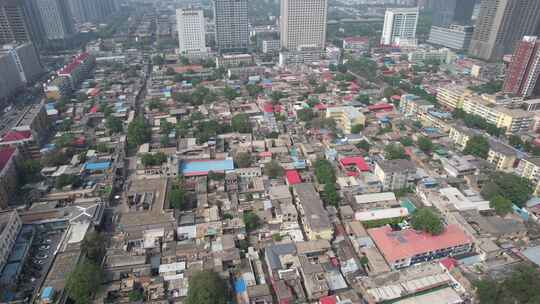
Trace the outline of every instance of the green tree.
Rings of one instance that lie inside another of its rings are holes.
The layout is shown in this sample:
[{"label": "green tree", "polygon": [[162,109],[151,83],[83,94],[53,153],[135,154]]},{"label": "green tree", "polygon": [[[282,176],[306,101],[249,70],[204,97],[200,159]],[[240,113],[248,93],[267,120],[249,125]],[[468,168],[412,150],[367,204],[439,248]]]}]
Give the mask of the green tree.
[{"label": "green tree", "polygon": [[464,154],[468,155],[468,154],[476,156],[485,159],[487,158],[489,150],[489,143],[487,139],[483,136],[481,135],[475,135],[467,141],[466,147],[463,151]]},{"label": "green tree", "polygon": [[142,301],[144,298],[144,296],[141,290],[137,289],[133,289],[128,293],[128,297],[130,302],[135,302]]},{"label": "green tree", "polygon": [[320,94],[328,92],[327,91],[326,85],[323,84],[318,86],[314,89],[313,93],[314,92],[316,94]]},{"label": "green tree", "polygon": [[247,86],[246,84],[246,89],[248,92],[249,96],[254,97],[261,93],[263,90],[261,86],[254,84],[248,84]]},{"label": "green tree", "polygon": [[364,125],[360,124],[356,124],[351,127],[351,133],[356,134],[360,133],[364,128]]},{"label": "green tree", "polygon": [[400,142],[403,146],[408,147],[413,145],[414,143],[412,139],[413,138],[407,137],[402,137],[400,140]]},{"label": "green tree", "polygon": [[23,185],[27,183],[37,182],[42,178],[40,173],[42,166],[40,162],[36,160],[29,159],[21,161],[17,164],[17,168],[19,184]]},{"label": "green tree", "polygon": [[328,183],[324,185],[324,189],[323,191],[322,198],[325,204],[337,207],[340,200],[340,198],[335,185],[334,183]]},{"label": "green tree", "polygon": [[271,160],[271,161],[265,164],[264,167],[264,174],[270,177],[271,178],[276,178],[282,176],[283,176],[283,169],[277,161],[273,160]]},{"label": "green tree", "polygon": [[312,120],[314,116],[313,110],[309,108],[305,109],[301,109],[296,112],[298,119],[300,119],[302,121],[307,122]]},{"label": "green tree", "polygon": [[105,240],[104,236],[100,233],[96,231],[93,231],[86,234],[81,244],[82,250],[85,254],[87,258],[97,264],[100,264],[104,256],[106,251]]},{"label": "green tree", "polygon": [[243,213],[243,220],[247,231],[250,232],[258,229],[262,226],[262,222],[260,218],[254,213],[250,211]]},{"label": "green tree", "polygon": [[315,174],[317,178],[317,181],[321,184],[332,184],[336,182],[336,179],[335,170],[331,163],[327,160],[323,159],[318,159],[315,163],[314,165],[315,169]]},{"label": "green tree", "polygon": [[146,122],[142,116],[138,116],[130,123],[128,127],[127,137],[129,145],[134,145],[138,146],[149,141],[151,137],[151,129],[147,126]]},{"label": "green tree", "polygon": [[427,208],[422,208],[415,211],[412,216],[411,223],[412,227],[416,230],[423,231],[435,235],[441,234],[444,230],[443,224],[439,216],[434,213],[431,209]]},{"label": "green tree", "polygon": [[236,153],[234,160],[235,163],[237,167],[242,168],[246,168],[251,166],[252,161],[251,154],[246,152],[238,152],[240,153]]},{"label": "green tree", "polygon": [[511,135],[508,140],[510,145],[518,149],[520,149],[524,146],[524,142],[523,141],[519,136],[515,135]]},{"label": "green tree", "polygon": [[228,304],[229,292],[226,282],[215,272],[206,270],[196,273],[189,278],[189,287],[187,296],[184,302],[186,304]]},{"label": "green tree", "polygon": [[371,146],[369,142],[365,140],[361,140],[361,141],[354,145],[358,148],[363,150],[367,152],[369,152]]},{"label": "green tree", "polygon": [[519,303],[540,303],[540,274],[537,268],[522,265],[515,267],[510,275],[500,281],[496,281],[488,277],[473,283],[476,288],[476,295],[480,304],[496,304]]},{"label": "green tree", "polygon": [[418,138],[417,144],[420,150],[421,150],[426,153],[430,153],[432,151],[433,147],[433,142],[428,138],[424,136],[422,136]]},{"label": "green tree", "polygon": [[123,125],[122,121],[118,118],[113,116],[109,116],[106,120],[106,127],[113,133],[119,133],[123,131]]},{"label": "green tree", "polygon": [[526,202],[530,197],[534,190],[530,182],[526,179],[511,173],[500,172],[498,171],[490,175],[489,182],[482,187],[481,194],[484,198],[490,201],[499,195],[507,199],[514,204],[520,207],[524,206]]},{"label": "green tree", "polygon": [[271,92],[270,97],[273,103],[277,103],[278,102],[283,98],[285,97],[285,94],[283,92],[276,90]]},{"label": "green tree", "polygon": [[186,193],[182,186],[180,181],[177,181],[177,182],[173,184],[169,193],[168,198],[169,206],[174,209],[178,209],[181,210],[185,208],[186,202]]},{"label": "green tree", "polygon": [[55,187],[57,189],[61,189],[69,185],[76,187],[79,185],[80,181],[80,177],[78,176],[70,175],[66,174],[62,174],[56,178]]},{"label": "green tree", "polygon": [[512,212],[512,202],[504,197],[500,195],[495,195],[490,201],[490,208],[493,208],[498,215],[503,216],[511,212]]},{"label": "green tree", "polygon": [[409,159],[409,157],[406,153],[404,149],[398,144],[390,144],[384,147],[384,155],[385,159],[389,160],[400,159]]},{"label": "green tree", "polygon": [[69,298],[78,304],[89,304],[93,302],[93,294],[99,290],[103,276],[101,268],[91,261],[87,260],[77,264],[73,270],[67,276],[65,289]]},{"label": "green tree", "polygon": [[146,167],[151,166],[158,166],[167,161],[167,156],[162,152],[158,152],[156,153],[146,153],[141,156],[141,160],[142,164]]},{"label": "green tree", "polygon": [[160,66],[164,64],[164,58],[160,55],[156,55],[152,57],[152,64],[155,65],[156,65]]},{"label": "green tree", "polygon": [[188,94],[190,93],[182,92],[176,92],[172,94],[173,101],[174,99],[177,103],[184,104],[192,104],[192,95]]},{"label": "green tree", "polygon": [[370,103],[370,99],[369,95],[363,94],[361,94],[355,99],[365,105],[369,105]]},{"label": "green tree", "polygon": [[231,124],[232,129],[237,132],[242,133],[251,133],[251,126],[249,121],[249,117],[246,113],[242,113],[240,114],[236,114],[236,115],[232,117]]},{"label": "green tree", "polygon": [[223,96],[227,99],[231,101],[235,99],[240,96],[237,91],[232,88],[228,86],[226,86],[222,91]]}]

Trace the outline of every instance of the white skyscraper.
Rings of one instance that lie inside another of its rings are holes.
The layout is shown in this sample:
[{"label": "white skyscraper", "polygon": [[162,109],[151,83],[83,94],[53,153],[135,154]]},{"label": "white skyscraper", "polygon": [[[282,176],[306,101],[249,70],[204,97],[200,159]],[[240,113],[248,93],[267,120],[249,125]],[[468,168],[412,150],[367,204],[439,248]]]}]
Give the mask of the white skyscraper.
[{"label": "white skyscraper", "polygon": [[280,27],[281,33],[281,47],[291,51],[296,50],[300,47],[309,47],[324,48],[325,44],[328,0],[281,0],[281,23]]},{"label": "white skyscraper", "polygon": [[416,31],[418,20],[418,8],[390,8],[386,10],[382,35],[381,40],[381,44],[386,45],[397,45],[405,43],[410,43],[416,39]]},{"label": "white skyscraper", "polygon": [[189,57],[194,56],[204,56],[207,52],[205,34],[205,20],[202,10],[190,9],[177,9],[176,13],[179,44],[179,52]]}]

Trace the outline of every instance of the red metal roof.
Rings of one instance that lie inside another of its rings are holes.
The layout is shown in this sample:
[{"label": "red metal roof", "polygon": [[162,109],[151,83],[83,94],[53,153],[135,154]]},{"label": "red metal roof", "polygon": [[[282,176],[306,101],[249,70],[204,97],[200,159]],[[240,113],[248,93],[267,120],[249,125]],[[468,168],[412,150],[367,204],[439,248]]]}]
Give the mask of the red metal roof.
[{"label": "red metal roof", "polygon": [[448,257],[441,260],[440,261],[440,262],[443,266],[444,267],[448,270],[450,270],[454,268],[457,262],[454,258]]},{"label": "red metal roof", "polygon": [[300,176],[296,170],[287,170],[285,173],[288,184],[291,185],[302,183]]},{"label": "red metal roof", "polygon": [[14,153],[16,149],[17,148],[6,148],[1,150],[0,151],[0,172],[4,168]]},{"label": "red metal roof", "polygon": [[327,105],[326,105],[322,103],[319,103],[315,105],[314,108],[318,110],[325,110],[327,109]]},{"label": "red metal roof", "polygon": [[74,57],[71,62],[61,69],[58,72],[59,75],[66,75],[72,73],[75,68],[79,66],[82,62],[88,58],[89,54],[85,52]]},{"label": "red metal roof", "polygon": [[97,106],[92,106],[94,107],[90,108],[89,112],[92,113],[96,113],[98,109]]},{"label": "red metal roof", "polygon": [[353,156],[355,157],[345,157],[341,159],[340,160],[341,165],[344,166],[348,166],[353,165],[359,170],[365,172],[370,170],[369,166],[367,164],[363,158],[364,157],[357,156]]},{"label": "red metal roof", "polygon": [[342,39],[348,43],[352,43],[356,42],[367,43],[369,42],[369,37],[365,36],[357,36],[353,37],[346,37]]},{"label": "red metal roof", "polygon": [[22,140],[30,138],[32,135],[31,131],[27,130],[26,131],[22,131],[10,130],[2,137],[2,141],[5,142],[19,141]]},{"label": "red metal roof", "polygon": [[326,296],[321,298],[320,297],[319,303],[322,304],[336,304],[337,302],[335,296]]},{"label": "red metal roof", "polygon": [[448,225],[443,233],[439,235],[432,235],[425,232],[421,232],[410,229],[399,231],[393,231],[390,226],[385,226],[377,228],[368,229],[368,233],[375,243],[378,248],[389,263],[393,263],[394,261],[411,257],[416,255],[441,249],[451,247],[472,243],[472,240],[456,225]]},{"label": "red metal roof", "polygon": [[376,104],[375,104],[368,106],[368,110],[371,111],[377,112],[378,111],[390,111],[394,108],[392,104],[384,103],[378,103]]}]

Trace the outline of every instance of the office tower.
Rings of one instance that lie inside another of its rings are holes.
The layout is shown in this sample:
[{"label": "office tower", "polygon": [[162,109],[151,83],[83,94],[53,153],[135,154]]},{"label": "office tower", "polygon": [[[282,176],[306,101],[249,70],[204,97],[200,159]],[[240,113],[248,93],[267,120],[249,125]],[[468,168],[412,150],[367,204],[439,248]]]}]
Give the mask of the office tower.
[{"label": "office tower", "polygon": [[42,40],[43,35],[41,23],[41,20],[36,10],[34,0],[0,0],[0,44],[16,42],[34,41],[34,42],[39,44]]},{"label": "office tower", "polygon": [[102,21],[116,10],[114,4],[109,0],[68,0],[69,9],[71,14],[73,18],[77,23],[96,22]]},{"label": "office tower", "polygon": [[456,50],[466,50],[469,48],[470,42],[472,38],[474,28],[472,26],[462,25],[452,25],[448,27],[444,27],[432,26],[431,29],[428,41],[428,43],[450,48]]},{"label": "office tower", "polygon": [[327,8],[328,4],[328,0],[281,0],[281,22],[280,26],[281,36],[281,48],[288,50],[295,50],[302,47],[311,47],[324,48],[326,36]]},{"label": "office tower", "polygon": [[538,95],[538,87],[537,89],[538,78],[540,74],[540,40],[535,36],[526,36],[517,44],[513,54],[512,61],[507,70],[503,87],[503,91],[506,92],[523,97],[529,97],[533,95]]},{"label": "office tower", "polygon": [[493,60],[500,59],[503,55],[511,53],[515,45],[523,36],[534,35],[539,24],[540,18],[540,1],[534,0],[481,0],[480,5],[479,15],[476,21],[474,32],[469,51],[469,55],[486,60]]},{"label": "office tower", "polygon": [[75,33],[75,29],[68,5],[67,0],[37,0],[37,6],[39,10],[44,28],[45,34],[47,40],[65,40],[71,38]]},{"label": "office tower", "polygon": [[451,24],[467,25],[470,24],[473,11],[474,7],[474,0],[431,0],[432,24],[434,26],[448,26]]},{"label": "office tower", "polygon": [[381,44],[386,45],[398,45],[401,43],[407,43],[416,39],[416,29],[418,21],[418,7],[414,8],[390,8],[386,10],[382,35],[381,40]]},{"label": "office tower", "polygon": [[176,13],[179,44],[179,53],[189,57],[194,56],[203,55],[207,53],[205,34],[205,20],[202,10],[190,9],[177,9]]},{"label": "office tower", "polygon": [[[29,83],[33,82],[39,78],[45,71],[42,65],[38,54],[35,47],[30,41],[26,43],[17,45],[4,45],[2,49],[0,49],[0,56],[9,55],[15,64],[17,68],[19,77],[21,81],[25,83]],[[15,77],[15,74],[10,76]]]},{"label": "office tower", "polygon": [[214,0],[213,3],[216,34],[216,43],[220,52],[243,52],[247,51],[249,43],[248,14],[248,0]]}]

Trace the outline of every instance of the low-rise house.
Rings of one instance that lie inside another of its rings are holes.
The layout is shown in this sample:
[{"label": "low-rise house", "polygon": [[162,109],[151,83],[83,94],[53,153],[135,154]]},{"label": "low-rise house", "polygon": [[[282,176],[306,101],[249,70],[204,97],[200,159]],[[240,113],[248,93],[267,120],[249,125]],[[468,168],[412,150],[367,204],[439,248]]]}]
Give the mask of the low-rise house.
[{"label": "low-rise house", "polygon": [[301,183],[293,186],[293,190],[296,200],[296,204],[299,210],[304,231],[309,240],[323,239],[330,240],[333,235],[333,227],[328,216],[327,211],[323,208],[323,203],[313,185],[309,183]]},{"label": "low-rise house", "polygon": [[390,191],[397,190],[412,186],[416,178],[416,165],[411,161],[403,159],[397,159],[395,160],[384,160],[376,161],[374,173],[382,183],[383,191]]}]

